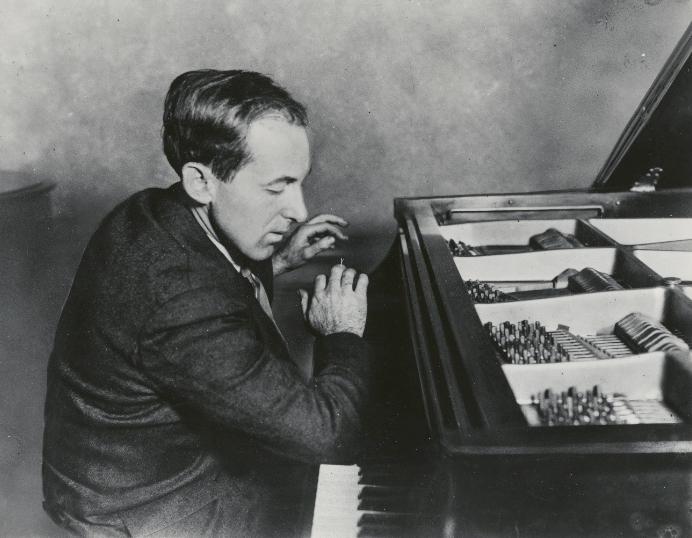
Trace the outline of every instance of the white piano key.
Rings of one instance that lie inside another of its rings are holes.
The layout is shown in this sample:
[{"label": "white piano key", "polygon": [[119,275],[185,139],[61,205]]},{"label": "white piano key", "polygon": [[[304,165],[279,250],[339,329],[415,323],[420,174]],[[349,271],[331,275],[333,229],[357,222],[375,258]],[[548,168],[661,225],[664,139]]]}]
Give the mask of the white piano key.
[{"label": "white piano key", "polygon": [[358,511],[359,495],[361,487],[358,483],[359,479],[359,466],[329,465],[320,465],[315,502],[311,538],[356,538],[358,531],[358,521],[361,515]]}]

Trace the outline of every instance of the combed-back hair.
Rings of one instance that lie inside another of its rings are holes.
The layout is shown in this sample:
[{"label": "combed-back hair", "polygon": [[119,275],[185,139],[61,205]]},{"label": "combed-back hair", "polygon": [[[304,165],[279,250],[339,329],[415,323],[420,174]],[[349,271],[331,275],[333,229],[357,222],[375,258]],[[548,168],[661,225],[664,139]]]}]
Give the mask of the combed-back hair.
[{"label": "combed-back hair", "polygon": [[207,165],[218,178],[229,182],[237,170],[251,159],[245,143],[245,136],[250,122],[267,116],[276,115],[295,125],[307,127],[307,114],[304,106],[292,98],[290,94],[267,76],[256,72],[237,70],[223,71],[207,69],[183,73],[173,80],[165,98],[162,135],[164,152],[170,164],[180,177],[184,163],[195,162]]}]

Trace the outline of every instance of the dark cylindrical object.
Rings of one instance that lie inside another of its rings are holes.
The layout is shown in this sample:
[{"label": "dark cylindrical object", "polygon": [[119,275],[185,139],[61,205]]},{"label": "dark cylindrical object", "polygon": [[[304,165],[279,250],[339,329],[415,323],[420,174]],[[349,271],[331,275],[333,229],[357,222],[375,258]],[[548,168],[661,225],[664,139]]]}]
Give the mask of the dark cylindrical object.
[{"label": "dark cylindrical object", "polygon": [[24,174],[8,171],[0,171],[0,274],[3,275],[4,285],[13,285],[24,281],[33,276],[33,268],[41,266],[49,246],[52,214],[51,209],[50,192],[54,186],[52,182],[41,181]]}]

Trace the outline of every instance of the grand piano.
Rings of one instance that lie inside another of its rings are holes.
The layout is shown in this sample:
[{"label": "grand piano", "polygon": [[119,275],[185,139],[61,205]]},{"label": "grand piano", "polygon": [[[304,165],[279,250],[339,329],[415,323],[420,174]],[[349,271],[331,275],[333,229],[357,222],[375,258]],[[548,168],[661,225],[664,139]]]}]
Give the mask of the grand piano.
[{"label": "grand piano", "polygon": [[639,106],[590,190],[579,191],[395,199],[394,208],[399,234],[389,254],[372,278],[368,335],[383,362],[378,411],[371,420],[371,445],[358,466],[322,466],[308,516],[312,536],[546,536],[596,536],[675,537],[692,535],[692,189],[692,24]]}]

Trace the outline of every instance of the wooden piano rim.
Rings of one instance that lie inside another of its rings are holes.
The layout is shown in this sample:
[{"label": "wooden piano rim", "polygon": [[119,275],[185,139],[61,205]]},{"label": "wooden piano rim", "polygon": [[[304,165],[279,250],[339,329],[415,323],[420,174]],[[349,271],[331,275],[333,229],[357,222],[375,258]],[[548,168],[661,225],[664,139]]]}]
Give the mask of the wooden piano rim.
[{"label": "wooden piano rim", "polygon": [[621,453],[651,455],[668,453],[692,455],[692,424],[648,424],[644,425],[579,426],[532,427],[496,430],[491,432],[477,432],[469,434],[448,435],[441,438],[441,442],[446,452],[451,455],[500,455],[599,454],[616,454]]},{"label": "wooden piano rim", "polygon": [[586,190],[574,190],[546,191],[530,193],[506,193],[434,196],[430,197],[399,197],[394,200],[394,212],[398,222],[431,211],[438,222],[443,221],[446,214],[453,209],[471,209],[484,208],[489,211],[504,208],[504,212],[498,218],[482,220],[505,220],[509,217],[505,214],[509,208],[521,213],[529,208],[539,208],[547,206],[558,206],[567,208],[575,206],[597,206],[602,209],[602,216],[606,218],[627,217],[635,218],[643,214],[652,218],[679,217],[691,217],[690,210],[681,209],[680,197],[690,198],[692,190],[686,188],[673,188],[646,194],[631,192],[594,192]]}]

